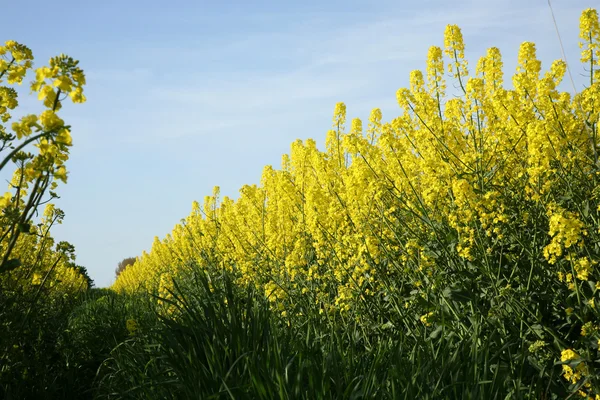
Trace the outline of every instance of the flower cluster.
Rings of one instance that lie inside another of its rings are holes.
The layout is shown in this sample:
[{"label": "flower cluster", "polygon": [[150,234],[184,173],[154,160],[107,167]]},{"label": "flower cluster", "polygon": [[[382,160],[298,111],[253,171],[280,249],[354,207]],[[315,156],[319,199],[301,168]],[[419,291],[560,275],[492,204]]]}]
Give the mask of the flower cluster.
[{"label": "flower cluster", "polygon": [[[566,62],[556,60],[544,74],[533,43],[523,42],[518,53],[518,67],[512,79],[514,89],[505,89],[502,57],[499,50],[492,46],[477,64],[474,77],[469,75],[462,33],[454,24],[445,29],[444,48],[430,47],[426,72],[412,71],[409,86],[396,92],[400,113],[389,122],[383,122],[380,109],[373,110],[366,130],[360,120],[354,118],[346,131],[346,106],[341,102],[335,106],[332,129],[327,132],[325,149],[319,151],[314,140],[294,141],[279,170],[266,166],[259,185],[244,185],[237,200],[220,196],[218,189],[201,204],[194,202],[191,213],[163,240],[156,239],[151,250],[118,277],[113,289],[121,291],[145,290],[157,294],[164,285],[164,276],[176,277],[187,260],[208,268],[218,267],[231,271],[241,284],[252,284],[263,289],[275,309],[290,315],[311,306],[321,313],[352,314],[361,319],[375,313],[411,313],[420,329],[431,329],[442,320],[454,320],[459,336],[466,328],[477,305],[492,324],[500,318],[513,319],[512,311],[522,309],[521,301],[512,308],[500,306],[499,299],[520,295],[534,311],[520,314],[529,321],[521,326],[541,324],[536,314],[548,313],[541,304],[531,302],[528,293],[545,299],[559,323],[545,328],[557,338],[564,334],[564,326],[585,326],[580,335],[561,338],[574,349],[562,353],[561,361],[581,360],[577,365],[563,364],[564,379],[574,385],[585,377],[586,385],[578,389],[587,396],[600,395],[600,386],[591,362],[597,348],[599,315],[595,307],[600,279],[597,263],[600,243],[598,128],[600,104],[600,69],[598,16],[595,10],[585,10],[581,18],[582,59],[590,71],[590,86],[575,96],[557,89],[566,71]],[[533,330],[528,333],[533,352],[558,355]],[[471,305],[463,307],[465,292],[472,295]],[[446,94],[449,86],[460,90],[459,96]],[[451,73],[452,87],[446,81],[446,72]]]},{"label": "flower cluster", "polygon": [[[58,114],[64,100],[68,95],[74,103],[84,102],[83,88],[85,77],[76,60],[64,55],[50,59],[49,66],[38,68],[31,88],[46,107],[41,113],[25,115],[19,121],[13,121],[10,112],[18,106],[17,91],[9,85],[21,84],[33,66],[33,55],[29,48],[14,41],[7,41],[0,49],[0,85],[6,82],[7,86],[0,86],[0,152],[4,153],[0,160],[0,171],[12,163],[15,168],[7,191],[0,199],[0,290],[11,292],[46,291],[57,298],[87,289],[89,279],[75,263],[74,249],[66,242],[55,243],[49,232],[52,226],[61,223],[64,213],[48,202],[57,197],[55,191],[59,183],[68,181],[65,163],[69,157],[69,149],[72,145],[70,128]],[[41,210],[46,203],[41,221],[35,225],[34,218]],[[37,147],[37,155],[29,152]]]}]

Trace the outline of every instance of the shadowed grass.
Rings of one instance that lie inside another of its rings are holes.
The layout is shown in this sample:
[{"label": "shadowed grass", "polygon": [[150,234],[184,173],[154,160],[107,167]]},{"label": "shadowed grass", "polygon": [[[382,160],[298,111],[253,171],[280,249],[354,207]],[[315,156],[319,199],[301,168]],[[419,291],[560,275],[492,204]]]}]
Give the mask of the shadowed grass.
[{"label": "shadowed grass", "polygon": [[98,398],[227,399],[494,399],[514,398],[531,399],[549,398],[549,388],[556,396],[563,390],[554,383],[549,387],[546,372],[537,374],[527,359],[527,351],[518,339],[491,329],[484,319],[472,319],[462,337],[446,328],[429,329],[418,321],[413,322],[411,329],[397,329],[392,326],[367,328],[350,318],[326,316],[301,319],[287,318],[271,310],[268,300],[252,287],[238,288],[227,273],[211,274],[194,267],[183,279],[176,281],[168,299],[161,299],[160,324],[147,332],[136,335],[117,346],[100,369]]}]

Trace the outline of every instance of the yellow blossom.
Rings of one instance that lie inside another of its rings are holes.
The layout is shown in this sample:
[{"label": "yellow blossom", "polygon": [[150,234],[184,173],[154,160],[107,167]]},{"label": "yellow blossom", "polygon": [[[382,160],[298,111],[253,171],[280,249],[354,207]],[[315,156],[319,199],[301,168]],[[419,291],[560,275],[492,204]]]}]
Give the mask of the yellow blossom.
[{"label": "yellow blossom", "polygon": [[136,320],[134,319],[127,319],[126,322],[126,328],[130,335],[134,335],[138,329],[138,324]]}]

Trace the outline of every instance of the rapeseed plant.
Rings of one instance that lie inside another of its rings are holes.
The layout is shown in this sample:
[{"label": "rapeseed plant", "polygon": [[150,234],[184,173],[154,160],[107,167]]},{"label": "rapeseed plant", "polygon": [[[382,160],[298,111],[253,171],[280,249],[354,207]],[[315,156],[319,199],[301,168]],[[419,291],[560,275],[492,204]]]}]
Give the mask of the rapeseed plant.
[{"label": "rapeseed plant", "polygon": [[[565,60],[554,61],[544,73],[533,42],[523,42],[518,52],[518,65],[512,79],[513,89],[505,89],[501,51],[493,46],[477,63],[474,74],[470,74],[460,27],[448,25],[442,47],[433,46],[428,50],[426,71],[411,71],[408,87],[396,91],[400,114],[385,123],[379,108],[372,111],[366,130],[359,119],[353,119],[347,131],[346,104],[337,103],[323,151],[311,139],[294,141],[279,170],[266,166],[259,185],[244,185],[237,200],[220,196],[218,188],[201,204],[194,202],[191,214],[163,240],[155,239],[151,250],[120,274],[112,289],[130,293],[142,291],[161,296],[166,280],[180,276],[182,263],[192,262],[205,269],[217,267],[231,274],[238,285],[260,288],[273,311],[288,321],[301,321],[308,316],[355,320],[360,327],[386,326],[395,336],[405,329],[415,347],[444,333],[446,338],[473,339],[473,359],[478,361],[482,350],[494,352],[481,371],[481,379],[506,367],[516,382],[539,379],[523,371],[531,366],[558,391],[565,384],[570,392],[593,398],[600,396],[597,358],[600,316],[595,306],[599,293],[599,208],[598,119],[600,107],[600,32],[597,10],[587,9],[580,18],[581,59],[589,74],[589,85],[578,94],[558,90],[567,68]],[[516,383],[509,393],[523,397],[523,387]],[[459,90],[459,97],[448,93],[449,83]],[[57,87],[69,88],[70,81],[60,81]]]}]

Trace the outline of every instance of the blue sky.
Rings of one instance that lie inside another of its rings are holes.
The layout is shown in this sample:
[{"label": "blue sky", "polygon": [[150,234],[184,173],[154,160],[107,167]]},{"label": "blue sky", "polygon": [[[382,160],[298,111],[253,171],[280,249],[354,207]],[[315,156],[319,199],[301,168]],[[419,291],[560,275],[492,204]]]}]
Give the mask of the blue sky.
[{"label": "blue sky", "polygon": [[[443,45],[444,26],[456,23],[462,28],[471,68],[489,46],[501,48],[507,74],[512,75],[520,42],[535,41],[544,68],[562,56],[547,0],[365,1],[169,1],[42,1],[4,3],[0,41],[15,40],[32,48],[38,66],[45,65],[50,57],[63,52],[79,60],[87,76],[86,104],[65,106],[60,114],[71,127],[74,142],[69,163],[69,184],[61,186],[56,204],[66,212],[65,222],[54,229],[54,238],[75,244],[78,263],[87,267],[98,287],[112,284],[116,264],[126,257],[139,255],[151,247],[154,236],[164,237],[191,209],[192,200],[202,201],[219,184],[222,194],[235,198],[241,185],[258,183],[264,164],[279,167],[281,158],[295,139],[315,138],[322,145],[336,102],[346,102],[349,117],[367,118],[371,108],[380,107],[387,122],[398,114],[395,90],[408,85],[409,71],[424,68],[429,45]],[[584,8],[599,6],[598,0],[553,0],[553,7],[578,91],[584,83],[577,45],[579,15]],[[41,105],[32,97],[21,97],[21,113],[41,112]]]}]

